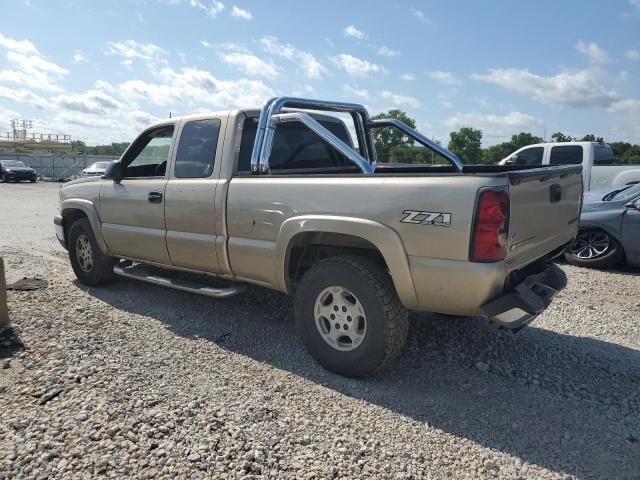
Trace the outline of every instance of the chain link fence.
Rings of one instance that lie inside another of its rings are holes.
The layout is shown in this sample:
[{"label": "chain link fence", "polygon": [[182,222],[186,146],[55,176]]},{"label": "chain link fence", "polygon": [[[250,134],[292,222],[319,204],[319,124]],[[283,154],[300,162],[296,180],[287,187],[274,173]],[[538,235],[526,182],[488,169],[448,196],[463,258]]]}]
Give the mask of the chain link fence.
[{"label": "chain link fence", "polygon": [[59,154],[51,153],[37,154],[39,153],[14,153],[8,154],[4,153],[0,153],[0,160],[16,160],[21,161],[35,170],[41,180],[50,181],[66,181],[75,179],[82,176],[82,170],[99,161],[114,161],[120,158],[116,156],[86,155]]}]

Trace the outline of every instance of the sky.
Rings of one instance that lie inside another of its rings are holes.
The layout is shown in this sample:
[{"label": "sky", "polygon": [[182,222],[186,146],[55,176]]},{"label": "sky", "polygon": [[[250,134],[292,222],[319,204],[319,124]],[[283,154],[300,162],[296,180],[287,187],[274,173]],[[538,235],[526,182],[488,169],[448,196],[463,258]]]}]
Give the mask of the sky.
[{"label": "sky", "polygon": [[173,115],[259,106],[270,97],[282,95],[363,103],[372,114],[398,107],[415,119],[420,132],[447,145],[450,132],[466,125],[483,130],[483,147],[505,141],[513,134],[524,130],[548,139],[556,130],[577,137],[591,132],[608,140],[640,143],[640,0],[543,0],[514,2],[505,0],[310,1],[278,0],[58,0],[0,0],[0,133],[9,131],[11,118],[33,120],[33,132],[68,134],[89,144],[131,141],[146,124]]}]

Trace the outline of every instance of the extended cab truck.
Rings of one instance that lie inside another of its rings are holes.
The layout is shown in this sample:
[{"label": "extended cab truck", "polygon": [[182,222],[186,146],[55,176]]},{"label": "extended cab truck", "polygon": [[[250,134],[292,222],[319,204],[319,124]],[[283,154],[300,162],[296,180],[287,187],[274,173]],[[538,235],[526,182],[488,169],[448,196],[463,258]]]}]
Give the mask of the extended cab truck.
[{"label": "extended cab truck", "polygon": [[[582,189],[581,167],[463,166],[457,157],[397,120],[372,120],[361,105],[280,97],[271,100],[260,110],[238,110],[168,119],[146,129],[102,178],[86,178],[67,183],[60,189],[60,212],[54,221],[58,238],[68,250],[71,264],[80,282],[98,286],[119,275],[219,298],[240,293],[246,282],[294,295],[296,330],[311,355],[326,368],[347,376],[362,376],[382,369],[397,355],[405,343],[408,327],[407,310],[430,311],[463,316],[486,315],[502,326],[518,330],[541,313],[567,281],[562,272],[550,263],[576,236]],[[448,165],[407,166],[377,165],[373,132],[379,128],[394,128],[444,159]],[[222,286],[195,280],[197,274],[225,280]],[[353,135],[335,112],[353,120]]]},{"label": "extended cab truck", "polygon": [[613,151],[609,145],[596,142],[558,142],[554,143],[542,143],[523,147],[501,161],[501,165],[535,166],[576,165],[583,165],[584,191],[604,189],[611,187],[628,185],[640,183],[640,166],[621,162],[615,158]]}]

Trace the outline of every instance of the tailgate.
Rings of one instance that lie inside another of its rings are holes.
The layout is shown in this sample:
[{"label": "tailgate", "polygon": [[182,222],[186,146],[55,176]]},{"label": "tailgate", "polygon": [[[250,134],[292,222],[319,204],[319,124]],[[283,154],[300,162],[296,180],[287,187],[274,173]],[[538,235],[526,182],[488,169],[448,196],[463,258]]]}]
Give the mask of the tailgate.
[{"label": "tailgate", "polygon": [[573,239],[577,232],[583,189],[581,165],[572,165],[517,171],[508,173],[510,198],[510,218],[509,237],[506,261],[509,270],[522,267],[544,256]]}]

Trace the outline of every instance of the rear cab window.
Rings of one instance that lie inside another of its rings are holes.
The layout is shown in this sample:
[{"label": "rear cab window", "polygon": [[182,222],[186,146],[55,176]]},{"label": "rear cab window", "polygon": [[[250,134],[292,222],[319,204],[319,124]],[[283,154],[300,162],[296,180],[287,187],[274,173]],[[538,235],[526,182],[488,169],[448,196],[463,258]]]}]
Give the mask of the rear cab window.
[{"label": "rear cab window", "polygon": [[[316,173],[329,173],[360,172],[350,160],[336,150],[303,124],[298,122],[280,125],[276,128],[269,163],[270,170],[274,174]],[[238,157],[238,174],[242,175],[251,174],[251,159],[257,128],[258,119],[254,117],[247,117],[243,123],[240,147]],[[353,141],[346,126],[340,119],[325,117],[315,119],[341,140],[353,148]]]},{"label": "rear cab window", "polygon": [[544,154],[544,147],[530,147],[532,148],[527,148],[521,151],[517,154],[517,165],[542,165]]},{"label": "rear cab window", "polygon": [[563,145],[559,146],[553,146],[551,149],[549,165],[577,165],[582,164],[583,158],[583,147],[579,145]]},{"label": "rear cab window", "polygon": [[612,149],[609,145],[594,145],[594,166],[626,165],[627,163],[623,161],[616,159],[614,153]]}]

